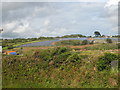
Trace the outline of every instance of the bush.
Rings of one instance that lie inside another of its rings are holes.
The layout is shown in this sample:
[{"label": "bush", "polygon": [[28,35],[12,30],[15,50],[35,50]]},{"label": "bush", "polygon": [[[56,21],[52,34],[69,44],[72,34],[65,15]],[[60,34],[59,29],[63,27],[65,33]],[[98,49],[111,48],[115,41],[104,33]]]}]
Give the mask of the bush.
[{"label": "bush", "polygon": [[77,45],[81,45],[81,40],[62,40],[64,41],[59,41],[55,44],[58,45],[72,45],[76,46]]},{"label": "bush", "polygon": [[104,56],[99,57],[97,64],[97,69],[100,71],[105,70],[109,70],[111,66],[111,62],[118,59],[118,56],[114,54],[110,53],[105,53]]},{"label": "bush", "polygon": [[70,64],[74,63],[77,64],[75,63],[80,63],[82,58],[83,58],[87,57],[83,55],[79,55],[78,53],[72,53],[70,48],[64,47],[59,47],[51,49],[50,49],[38,51],[36,51],[33,55],[34,58],[37,58],[46,62],[49,63],[52,61],[54,62],[54,66],[56,67],[60,67],[62,64],[69,63],[69,64],[72,63]]},{"label": "bush", "polygon": [[35,53],[33,55],[34,58],[39,58],[45,61],[50,61],[52,58],[51,54],[49,50],[42,50],[40,51],[35,51]]},{"label": "bush", "polygon": [[118,44],[112,43],[111,44],[107,43],[105,44],[101,44],[93,46],[87,47],[85,47],[85,49],[90,50],[112,50],[110,49],[114,50],[112,49],[118,49]]},{"label": "bush", "polygon": [[[51,65],[55,67],[60,67],[60,66],[65,64],[66,65],[73,64],[77,64],[81,63],[81,61],[82,59],[88,57],[85,55],[79,55],[78,53],[72,52],[71,53],[71,49],[66,47],[56,47],[58,48],[54,48],[45,50],[38,51],[38,49],[35,53],[34,51],[33,57],[36,58],[37,58],[43,61],[44,62],[51,64],[51,62],[55,63]],[[46,65],[47,67],[47,64]]]},{"label": "bush", "polygon": [[67,52],[63,53],[59,55],[54,56],[53,59],[56,63],[61,63],[65,61],[71,54],[70,52]]},{"label": "bush", "polygon": [[[50,49],[46,50],[36,51],[35,52],[33,55],[33,57],[38,58],[40,58],[44,60],[45,61],[50,61],[54,59],[55,58],[59,58],[57,57],[62,58],[63,58],[63,56],[67,55],[65,53],[70,51],[71,49],[64,47],[56,47],[58,48]],[[58,56],[62,55],[61,56],[61,57]]]},{"label": "bush", "polygon": [[52,56],[55,55],[59,55],[66,52],[70,51],[72,49],[65,47],[56,47],[58,48],[51,49],[50,52],[52,55]]},{"label": "bush", "polygon": [[112,43],[112,39],[108,39],[110,38],[106,39],[107,44],[108,43]]},{"label": "bush", "polygon": [[83,40],[82,43],[82,45],[87,45],[88,44],[88,40]]},{"label": "bush", "polygon": [[75,62],[79,62],[77,63],[81,62],[82,57],[81,57],[76,53],[74,53],[67,58],[67,62],[73,62],[74,63]]},{"label": "bush", "polygon": [[8,49],[13,49],[15,47],[11,46],[8,46]]}]

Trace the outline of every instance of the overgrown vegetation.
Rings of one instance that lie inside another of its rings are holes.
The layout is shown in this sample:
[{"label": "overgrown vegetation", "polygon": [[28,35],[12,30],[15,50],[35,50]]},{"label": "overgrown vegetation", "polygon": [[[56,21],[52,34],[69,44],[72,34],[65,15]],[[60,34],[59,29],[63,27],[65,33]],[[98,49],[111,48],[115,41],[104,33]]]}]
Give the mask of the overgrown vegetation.
[{"label": "overgrown vegetation", "polygon": [[102,43],[104,44],[99,44],[94,46],[86,47],[85,48],[85,49],[90,50],[105,50],[118,49],[118,44],[114,43],[105,43],[107,44]]},{"label": "overgrown vegetation", "polygon": [[97,68],[99,71],[106,70],[110,70],[111,68],[111,62],[117,60],[118,60],[118,55],[110,53],[105,53],[105,55],[100,57],[99,58],[97,64]]},{"label": "overgrown vegetation", "polygon": [[85,45],[89,44],[88,41],[89,40],[83,40],[82,43],[82,45]]},{"label": "overgrown vegetation", "polygon": [[81,45],[82,41],[80,40],[65,40],[61,41],[56,42],[55,46],[56,45],[73,45],[74,46]]},{"label": "overgrown vegetation", "polygon": [[36,51],[33,55],[33,57],[38,58],[39,60],[39,58],[44,60],[45,61],[49,62],[48,63],[52,61],[54,63],[55,67],[58,67],[62,65],[63,64],[65,64],[69,62],[69,63],[76,62],[80,62],[80,61],[83,56],[82,54],[82,56],[77,54],[78,53],[73,52],[75,53],[71,52],[71,49],[70,48],[62,47],[56,47],[58,48],[44,50],[42,51]]},{"label": "overgrown vegetation", "polygon": [[94,41],[82,40],[84,41],[80,40],[61,40],[63,41],[59,41],[54,44],[57,45],[69,45],[76,46],[83,45],[94,44]]},{"label": "overgrown vegetation", "polygon": [[[116,41],[108,40],[107,38],[107,42],[106,44],[106,40],[102,40],[96,39],[92,41],[86,40],[80,41],[82,40],[67,40],[56,42],[56,46],[42,47],[33,47],[13,48],[16,46],[23,44],[30,43],[47,40],[51,40],[57,38],[81,37],[85,37],[85,36],[78,34],[74,35],[67,35],[60,37],[47,37],[33,38],[23,39],[3,40],[3,46],[4,48],[13,50],[19,53],[21,55],[3,55],[3,62],[2,60],[3,65],[3,69],[2,73],[3,77],[3,88],[117,88],[118,86],[118,67],[114,61],[118,61],[118,57],[117,53],[118,53],[117,49],[120,47],[119,43],[116,43]],[[116,66],[111,68],[112,64]],[[88,44],[95,44],[93,45],[86,45]]]},{"label": "overgrown vegetation", "polygon": [[106,41],[108,43],[112,43],[112,39],[107,38]]},{"label": "overgrown vegetation", "polygon": [[[32,55],[27,54],[22,56],[18,56],[6,55],[3,56],[3,73],[2,71],[3,77],[3,88],[113,88],[118,87],[117,82],[117,71],[112,72],[112,70],[108,71],[110,72],[102,71],[98,71],[96,65],[97,67],[97,62],[99,62],[99,59],[101,60],[105,58],[106,60],[106,58],[111,60],[116,57],[112,54],[110,54],[111,56],[105,54],[105,57],[103,51],[89,51],[77,52],[72,50],[72,49],[65,47],[55,47],[57,48],[52,48],[44,50],[32,50],[25,53],[32,52]],[[100,57],[101,57],[103,58],[99,58]],[[104,80],[103,78],[104,76]]]}]

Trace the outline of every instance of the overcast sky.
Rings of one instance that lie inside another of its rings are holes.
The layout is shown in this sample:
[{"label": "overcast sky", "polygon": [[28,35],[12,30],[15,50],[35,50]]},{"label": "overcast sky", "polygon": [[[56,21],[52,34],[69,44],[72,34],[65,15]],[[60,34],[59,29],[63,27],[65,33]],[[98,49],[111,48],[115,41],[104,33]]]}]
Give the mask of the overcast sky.
[{"label": "overcast sky", "polygon": [[[3,38],[22,38],[46,36],[61,36],[69,34],[75,34],[92,35],[92,37],[95,30],[96,32],[96,30],[101,32],[101,34],[108,35],[117,35],[118,33],[118,7],[117,2],[120,0],[101,0],[102,1],[100,2],[89,2],[89,0],[80,0],[80,2],[8,2],[6,1],[11,1],[9,0],[5,0],[6,2],[2,2],[2,24],[4,31],[2,34]],[[101,1],[99,0],[95,0],[97,1]],[[12,0],[12,1],[16,1],[14,0]]]}]

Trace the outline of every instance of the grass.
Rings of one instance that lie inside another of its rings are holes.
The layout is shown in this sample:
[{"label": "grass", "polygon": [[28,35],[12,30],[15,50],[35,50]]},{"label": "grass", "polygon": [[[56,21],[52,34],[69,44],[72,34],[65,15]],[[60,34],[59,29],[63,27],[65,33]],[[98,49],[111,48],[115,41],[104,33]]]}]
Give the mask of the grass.
[{"label": "grass", "polygon": [[76,46],[77,45],[81,45],[82,41],[80,40],[62,40],[64,41],[59,41],[54,44],[58,46],[63,45],[72,45]]},{"label": "grass", "polygon": [[[107,51],[105,50],[90,50],[78,52],[73,51],[72,49],[67,48],[49,48],[51,49],[41,50],[34,50],[34,51],[31,49],[27,51],[24,51],[23,49],[24,56],[15,56],[9,55],[11,56],[5,55],[3,55],[3,88],[116,88],[118,87],[117,83],[118,79],[117,78],[118,73],[117,66],[113,72],[113,69],[112,69],[108,71],[98,71],[96,67],[96,63],[97,63],[99,57],[103,55]],[[54,64],[50,65],[49,64],[49,63],[51,60],[55,62]],[[79,60],[75,58],[78,57],[79,57],[80,62],[74,61],[72,60]],[[76,56],[72,57],[75,53]],[[66,63],[66,60],[70,60],[68,61]],[[117,55],[117,52],[113,52],[116,53]],[[55,66],[58,65],[57,67]],[[36,51],[36,55],[35,53]]]},{"label": "grass", "polygon": [[85,49],[90,50],[105,50],[118,49],[118,45],[115,43],[107,43],[103,44],[104,43],[96,45],[95,46],[85,47]]},{"label": "grass", "polygon": [[[118,67],[112,68],[111,69],[107,71],[108,70],[99,71],[97,68],[97,64],[99,57],[103,56],[105,52],[109,53],[113,53],[117,55],[118,53],[117,48],[118,50],[118,46],[115,42],[113,43],[104,43],[103,45],[104,40],[97,40],[97,43],[94,45],[87,45],[90,47],[84,47],[84,44],[81,48],[80,46],[81,42],[80,40],[64,40],[66,41],[61,41],[56,43],[57,46],[41,47],[30,47],[16,48],[12,49],[19,52],[24,55],[20,55],[16,56],[10,55],[3,55],[3,73],[2,71],[3,79],[3,88],[117,88],[118,86]],[[12,46],[18,46],[24,44],[32,43],[35,42],[39,42],[37,41],[32,41],[34,42],[20,43]],[[67,48],[71,46],[71,45],[76,47],[71,48]],[[8,47],[4,48],[7,49],[7,48]]]}]

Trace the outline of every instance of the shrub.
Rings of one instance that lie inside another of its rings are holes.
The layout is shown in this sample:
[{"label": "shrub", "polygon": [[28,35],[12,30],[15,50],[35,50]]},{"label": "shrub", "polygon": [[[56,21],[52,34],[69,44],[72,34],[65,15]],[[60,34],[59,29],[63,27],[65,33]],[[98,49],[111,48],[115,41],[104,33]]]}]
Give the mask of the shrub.
[{"label": "shrub", "polygon": [[59,55],[54,56],[53,59],[56,63],[62,63],[72,54],[70,52],[66,52],[64,53],[63,53]]},{"label": "shrub", "polygon": [[71,51],[70,53],[71,49],[70,48],[64,47],[58,47],[51,50],[51,55],[52,59],[55,63],[55,66],[58,67],[66,60],[69,55],[71,55]]},{"label": "shrub", "polygon": [[105,70],[109,70],[111,66],[111,62],[118,59],[118,56],[114,54],[110,53],[105,53],[104,56],[99,57],[97,64],[97,69],[100,71]]},{"label": "shrub", "polygon": [[52,55],[57,55],[70,51],[72,49],[65,47],[56,47],[58,48],[51,49],[50,52]]},{"label": "shrub", "polygon": [[77,53],[74,53],[67,58],[67,62],[74,62],[72,63],[77,62],[81,62],[81,58],[82,59]]},{"label": "shrub", "polygon": [[107,44],[108,43],[112,43],[112,39],[108,39],[110,38],[106,39]]},{"label": "shrub", "polygon": [[82,43],[82,45],[87,45],[88,44],[88,40],[83,40]]},{"label": "shrub", "polygon": [[85,47],[85,49],[90,50],[105,50],[118,49],[118,45],[114,43],[108,44],[110,43],[105,43],[107,44],[101,44],[93,46],[87,47]]},{"label": "shrub", "polygon": [[65,40],[61,41],[59,41],[55,44],[58,45],[81,45],[81,40]]},{"label": "shrub", "polygon": [[13,49],[15,47],[11,46],[8,46],[8,49]]},{"label": "shrub", "polygon": [[35,51],[35,53],[33,55],[34,58],[39,58],[44,60],[45,61],[50,61],[52,59],[51,54],[49,50],[44,50],[40,51]]},{"label": "shrub", "polygon": [[[66,57],[67,56],[66,52],[68,52],[72,49],[70,49],[65,47],[56,47],[58,48],[50,49],[46,50],[36,51],[35,52],[33,55],[33,57],[38,58],[40,58],[44,60],[45,61],[50,61],[56,58],[57,59],[59,60],[60,57],[60,59]],[[68,54],[69,54],[70,53],[68,53]]]}]

